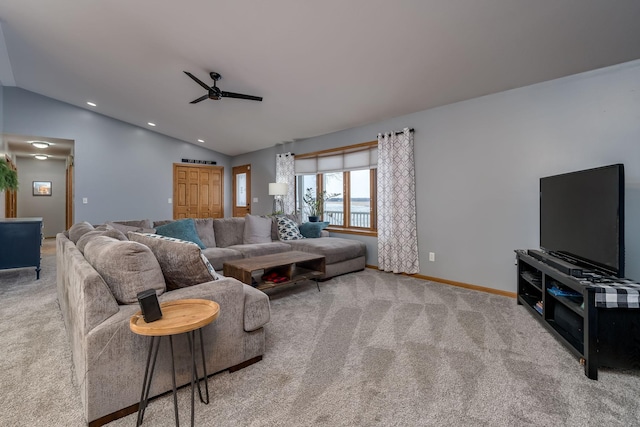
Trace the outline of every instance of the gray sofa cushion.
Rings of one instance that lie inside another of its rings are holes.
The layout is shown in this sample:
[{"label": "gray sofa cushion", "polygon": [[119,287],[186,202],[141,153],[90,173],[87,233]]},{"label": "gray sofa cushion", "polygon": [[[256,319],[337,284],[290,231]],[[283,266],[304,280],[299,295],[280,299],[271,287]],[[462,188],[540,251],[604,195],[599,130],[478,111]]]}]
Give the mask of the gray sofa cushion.
[{"label": "gray sofa cushion", "polygon": [[232,260],[241,259],[245,256],[240,252],[236,250],[229,248],[224,248],[216,247],[214,248],[207,248],[201,251],[205,255],[212,265],[214,269],[219,271],[223,269],[224,262]]},{"label": "gray sofa cushion", "polygon": [[142,220],[130,220],[112,221],[113,223],[118,224],[139,228],[146,229],[150,229],[154,228],[153,222],[149,219],[144,219]]},{"label": "gray sofa cushion", "polygon": [[247,214],[245,217],[245,221],[243,237],[243,244],[249,244],[268,243],[272,242],[271,235],[272,218],[263,217]]},{"label": "gray sofa cushion", "polygon": [[217,247],[230,247],[228,246],[243,244],[244,229],[245,221],[244,217],[231,217],[227,218],[215,218],[213,223]]},{"label": "gray sofa cushion", "polygon": [[209,281],[216,280],[218,277],[209,261],[202,253],[197,244],[168,237],[150,234],[144,234],[133,232],[128,232],[129,239],[143,244],[149,247],[159,262],[168,290],[191,286]]},{"label": "gray sofa cushion", "polygon": [[147,289],[155,289],[157,294],[161,295],[165,289],[165,281],[159,264],[154,255],[148,247],[137,242],[121,241],[105,236],[96,236],[86,244],[84,256],[87,260],[101,276],[108,285],[119,304],[137,304],[137,293]]},{"label": "gray sofa cushion", "polygon": [[97,230],[87,232],[78,239],[76,246],[80,252],[84,254],[84,250],[87,243],[92,239],[98,236],[105,236],[115,238],[116,240],[125,241],[129,239],[118,229],[108,229],[103,231],[96,229]]},{"label": "gray sofa cushion", "polygon": [[293,250],[296,250],[325,256],[326,263],[327,265],[353,259],[358,257],[365,256],[366,248],[365,244],[356,240],[333,237],[322,237],[313,239],[291,240],[286,242],[291,246]]},{"label": "gray sofa cushion", "polygon": [[92,224],[86,222],[75,223],[69,230],[69,239],[75,244],[81,236],[90,231],[94,231],[95,229]]},{"label": "gray sofa cushion", "polygon": [[217,246],[215,236],[213,225],[213,218],[199,218],[195,219],[195,223],[198,235],[200,239],[206,248],[213,248]]},{"label": "gray sofa cushion", "polygon": [[228,248],[242,253],[245,258],[249,258],[259,256],[266,255],[291,251],[291,246],[285,243],[281,242],[273,242],[269,243],[265,243],[242,245],[234,245]]},{"label": "gray sofa cushion", "polygon": [[[131,231],[139,232],[154,233],[155,229],[153,228],[141,227],[134,225],[123,224],[116,222],[108,222],[105,224],[107,229],[116,229],[120,231],[125,234]],[[141,221],[132,221],[134,223]]]}]

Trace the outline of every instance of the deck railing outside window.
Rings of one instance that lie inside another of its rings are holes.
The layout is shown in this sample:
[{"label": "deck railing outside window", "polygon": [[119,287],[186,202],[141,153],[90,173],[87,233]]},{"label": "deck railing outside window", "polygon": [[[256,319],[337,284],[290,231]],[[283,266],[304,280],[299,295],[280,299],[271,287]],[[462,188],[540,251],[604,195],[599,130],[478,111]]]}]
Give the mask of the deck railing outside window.
[{"label": "deck railing outside window", "polygon": [[[352,212],[350,215],[350,223],[351,227],[355,227],[370,228],[370,212]],[[340,211],[325,211],[325,221],[329,221],[330,225],[335,225],[344,226],[344,212]]]}]

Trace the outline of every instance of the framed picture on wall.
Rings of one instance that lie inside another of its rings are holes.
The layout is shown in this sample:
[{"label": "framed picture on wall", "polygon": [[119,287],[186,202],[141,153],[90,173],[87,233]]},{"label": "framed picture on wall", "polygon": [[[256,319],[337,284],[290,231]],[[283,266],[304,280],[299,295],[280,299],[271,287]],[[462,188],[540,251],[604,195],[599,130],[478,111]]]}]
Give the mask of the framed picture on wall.
[{"label": "framed picture on wall", "polygon": [[51,196],[52,194],[52,182],[50,181],[33,181],[33,196]]}]

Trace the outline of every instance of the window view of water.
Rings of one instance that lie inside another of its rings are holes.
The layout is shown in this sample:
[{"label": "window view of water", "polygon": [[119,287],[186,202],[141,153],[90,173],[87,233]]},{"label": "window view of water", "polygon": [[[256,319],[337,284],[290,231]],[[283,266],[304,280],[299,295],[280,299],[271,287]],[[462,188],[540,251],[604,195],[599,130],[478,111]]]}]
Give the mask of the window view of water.
[{"label": "window view of water", "polygon": [[[368,228],[371,226],[370,219],[370,214],[371,210],[370,203],[370,199],[357,198],[359,199],[351,199],[351,214],[349,219],[351,227],[361,227]],[[340,199],[333,199],[326,202],[325,213],[325,221],[329,221],[331,225],[344,225],[344,216],[342,200]]]}]

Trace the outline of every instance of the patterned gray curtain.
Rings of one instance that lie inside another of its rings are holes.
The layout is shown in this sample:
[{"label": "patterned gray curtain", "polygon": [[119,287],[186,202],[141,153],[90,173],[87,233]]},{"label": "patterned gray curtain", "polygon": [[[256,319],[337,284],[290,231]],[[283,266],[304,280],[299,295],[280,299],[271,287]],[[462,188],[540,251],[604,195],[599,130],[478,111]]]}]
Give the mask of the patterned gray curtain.
[{"label": "patterned gray curtain", "polygon": [[393,132],[378,135],[377,209],[378,221],[378,266],[380,270],[398,273],[414,274],[419,272],[419,262],[417,236],[415,180],[413,141],[413,133],[409,128],[405,128],[402,133],[397,134]]},{"label": "patterned gray curtain", "polygon": [[295,159],[293,154],[289,152],[285,153],[279,154],[276,155],[276,182],[281,183],[288,183],[288,194],[283,199],[284,213],[289,214],[295,213]]}]

